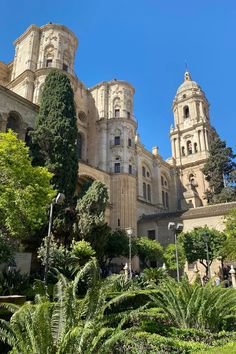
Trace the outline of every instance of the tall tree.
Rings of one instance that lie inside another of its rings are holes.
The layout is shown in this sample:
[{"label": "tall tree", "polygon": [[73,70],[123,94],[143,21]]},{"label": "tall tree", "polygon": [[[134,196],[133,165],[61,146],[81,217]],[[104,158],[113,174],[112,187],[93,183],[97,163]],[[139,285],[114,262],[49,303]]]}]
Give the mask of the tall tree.
[{"label": "tall tree", "polygon": [[37,165],[46,166],[54,175],[51,182],[58,191],[64,193],[66,198],[64,206],[56,208],[56,213],[57,217],[55,221],[57,231],[63,233],[66,239],[71,232],[74,220],[75,210],[75,202],[74,198],[76,190],[78,170],[78,161],[76,149],[76,142],[78,134],[76,120],[76,114],[74,102],[74,94],[68,77],[59,70],[52,70],[46,78],[42,95],[39,113],[36,124],[36,128],[32,135],[32,146],[33,162]]},{"label": "tall tree", "polygon": [[76,116],[73,91],[68,77],[59,70],[53,70],[47,76],[45,82],[42,95],[39,113],[36,124],[36,128],[32,135],[35,146],[33,161],[37,164],[46,166],[54,174],[52,182],[57,190],[64,193],[68,202],[72,199],[75,193],[77,180],[78,168],[78,160],[76,150],[77,131]]},{"label": "tall tree", "polygon": [[206,196],[209,202],[210,203],[231,201],[236,199],[236,188],[232,181],[233,172],[236,168],[236,164],[234,161],[235,156],[231,148],[226,146],[225,140],[223,142],[217,134],[215,138],[211,143],[209,152],[210,154],[208,160],[205,165],[202,171],[206,177],[206,179],[209,183],[209,189],[206,193]]},{"label": "tall tree", "polygon": [[224,252],[223,257],[228,260],[232,260],[235,261],[236,259],[236,209],[232,209],[226,217],[225,222],[226,227],[225,229],[225,233],[227,237],[227,238],[224,244]]},{"label": "tall tree", "polygon": [[179,234],[179,243],[183,246],[186,258],[189,263],[194,263],[192,262],[198,261],[204,266],[206,270],[206,274],[208,273],[207,256],[207,248],[210,266],[214,259],[215,259],[223,254],[223,246],[226,238],[225,234],[215,229],[211,229],[207,227],[200,227],[189,232]]},{"label": "tall tree", "polygon": [[155,240],[151,240],[146,237],[141,237],[136,240],[137,252],[137,253],[144,268],[149,267],[151,262],[158,262],[159,264],[163,263],[163,248],[160,244],[160,243]]},{"label": "tall tree", "polygon": [[50,180],[53,176],[46,168],[40,167],[33,167],[28,153],[28,149],[22,141],[17,139],[16,135],[11,130],[6,133],[0,133],[0,230],[6,235],[22,239],[32,235],[40,228],[47,218],[46,211],[46,207],[51,201],[55,194],[55,192],[50,184]]},{"label": "tall tree", "polygon": [[108,196],[107,187],[103,183],[99,181],[94,181],[82,198],[78,202],[76,207],[78,214],[78,225],[81,236],[84,239],[88,239],[88,241],[94,227],[104,224],[104,219],[106,204],[107,206]]}]

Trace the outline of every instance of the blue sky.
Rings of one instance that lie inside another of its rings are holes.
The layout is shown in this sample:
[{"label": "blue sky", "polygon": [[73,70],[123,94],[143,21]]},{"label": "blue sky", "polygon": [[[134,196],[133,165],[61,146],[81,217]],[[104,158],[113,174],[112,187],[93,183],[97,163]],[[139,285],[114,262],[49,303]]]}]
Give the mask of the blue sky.
[{"label": "blue sky", "polygon": [[64,24],[74,32],[79,40],[75,69],[78,76],[89,88],[98,82],[115,78],[128,81],[136,88],[135,101],[135,114],[138,121],[138,128],[142,141],[148,149],[159,145],[161,155],[165,158],[170,157],[169,128],[173,121],[171,106],[176,90],[183,80],[186,60],[193,79],[201,85],[211,105],[211,122],[221,136],[236,151],[235,107],[236,97],[236,0],[200,0],[196,1],[184,0],[78,0],[57,1],[53,0],[1,0],[0,39],[1,37],[0,60],[7,62],[12,61],[14,54],[13,42],[32,23],[40,26],[49,22]]}]

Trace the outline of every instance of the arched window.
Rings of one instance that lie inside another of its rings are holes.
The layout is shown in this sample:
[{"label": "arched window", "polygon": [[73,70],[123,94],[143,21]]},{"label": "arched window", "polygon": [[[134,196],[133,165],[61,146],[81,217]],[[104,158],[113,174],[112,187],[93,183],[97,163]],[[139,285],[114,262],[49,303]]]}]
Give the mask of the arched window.
[{"label": "arched window", "polygon": [[143,183],[143,198],[146,199],[147,197],[146,183]]},{"label": "arched window", "polygon": [[119,118],[120,116],[120,107],[121,109],[120,98],[118,97],[116,97],[113,102],[114,116],[115,118]]},{"label": "arched window", "polygon": [[169,197],[167,191],[165,194],[165,204],[166,208],[169,208]]},{"label": "arched window", "polygon": [[53,45],[49,44],[51,45],[49,45],[44,49],[45,65],[47,67],[52,67],[53,63],[54,53],[54,49]]},{"label": "arched window", "polygon": [[184,117],[185,119],[189,117],[189,107],[187,106],[186,105],[183,109]]},{"label": "arched window", "polygon": [[164,178],[165,177],[161,176],[161,185],[164,186]]},{"label": "arched window", "polygon": [[196,142],[194,144],[194,152],[197,153],[198,151],[198,146]]},{"label": "arched window", "polygon": [[162,203],[165,208],[165,193],[166,192],[162,191]]},{"label": "arched window", "polygon": [[147,197],[148,201],[151,201],[151,187],[148,183],[147,188]]},{"label": "arched window", "polygon": [[185,147],[182,146],[182,156],[185,156]]},{"label": "arched window", "polygon": [[146,170],[144,166],[142,168],[142,173],[143,177],[146,177]]},{"label": "arched window", "polygon": [[18,134],[20,132],[21,126],[21,120],[20,115],[16,112],[10,112],[7,120],[6,131],[6,132],[10,129],[14,131],[14,132]]},{"label": "arched window", "polygon": [[189,139],[187,142],[187,148],[188,156],[190,153],[191,155],[193,151],[192,150],[192,143]]}]

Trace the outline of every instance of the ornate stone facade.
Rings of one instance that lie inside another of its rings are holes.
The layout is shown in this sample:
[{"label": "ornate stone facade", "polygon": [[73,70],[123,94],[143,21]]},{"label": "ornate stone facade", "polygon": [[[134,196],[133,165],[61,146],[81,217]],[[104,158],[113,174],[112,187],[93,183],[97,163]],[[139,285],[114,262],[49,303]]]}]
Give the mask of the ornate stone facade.
[{"label": "ornate stone facade", "polygon": [[78,42],[74,34],[64,26],[50,23],[41,27],[31,25],[15,42],[15,56],[13,62],[6,64],[0,62],[0,125],[1,131],[5,131],[10,127],[16,131],[23,140],[27,135],[27,129],[34,128],[35,118],[40,100],[45,78],[53,67],[62,70],[69,76],[74,91],[79,135],[78,153],[80,160],[78,182],[78,188],[88,179],[98,179],[103,181],[108,187],[110,201],[106,216],[108,223],[114,228],[124,228],[132,226],[135,232],[142,233],[144,229],[137,230],[137,220],[144,215],[153,215],[191,208],[196,208],[206,204],[204,195],[207,185],[201,170],[208,156],[209,144],[210,140],[214,138],[214,132],[211,127],[209,116],[209,106],[204,93],[196,82],[191,80],[190,74],[186,72],[183,84],[178,88],[173,104],[174,120],[174,126],[170,132],[170,136],[172,147],[172,157],[166,161],[159,155],[157,146],[150,152],[145,149],[137,132],[137,124],[134,114],[133,103],[134,89],[128,82],[114,79],[108,82],[102,82],[89,89],[74,74],[74,60]]}]

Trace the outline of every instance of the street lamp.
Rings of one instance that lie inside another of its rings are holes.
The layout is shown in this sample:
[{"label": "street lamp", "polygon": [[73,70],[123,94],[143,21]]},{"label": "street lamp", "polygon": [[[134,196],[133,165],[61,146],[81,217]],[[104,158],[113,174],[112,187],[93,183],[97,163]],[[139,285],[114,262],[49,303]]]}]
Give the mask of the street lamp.
[{"label": "street lamp", "polygon": [[126,232],[129,238],[129,262],[128,266],[129,270],[129,276],[131,280],[132,278],[132,237],[133,231],[132,227],[128,227],[130,228],[126,228]]},{"label": "street lamp", "polygon": [[208,245],[209,241],[209,234],[208,232],[204,232],[203,235],[206,246],[206,250],[207,262],[207,269],[208,277],[211,278],[210,264],[209,257],[209,249]]},{"label": "street lamp", "polygon": [[174,232],[174,241],[175,245],[176,261],[177,280],[178,282],[180,281],[179,264],[178,254],[177,241],[177,234],[181,232],[182,232],[183,228],[183,224],[179,223],[177,223],[177,225],[173,222],[169,222],[168,225],[168,230],[170,230]]},{"label": "street lamp", "polygon": [[50,246],[51,240],[51,232],[52,224],[53,208],[54,204],[63,204],[63,203],[65,199],[65,195],[62,193],[58,193],[58,195],[52,201],[50,205],[49,224],[48,228],[48,232],[46,246],[46,258],[45,267],[44,282],[46,286],[47,284],[47,280],[49,265]]}]

